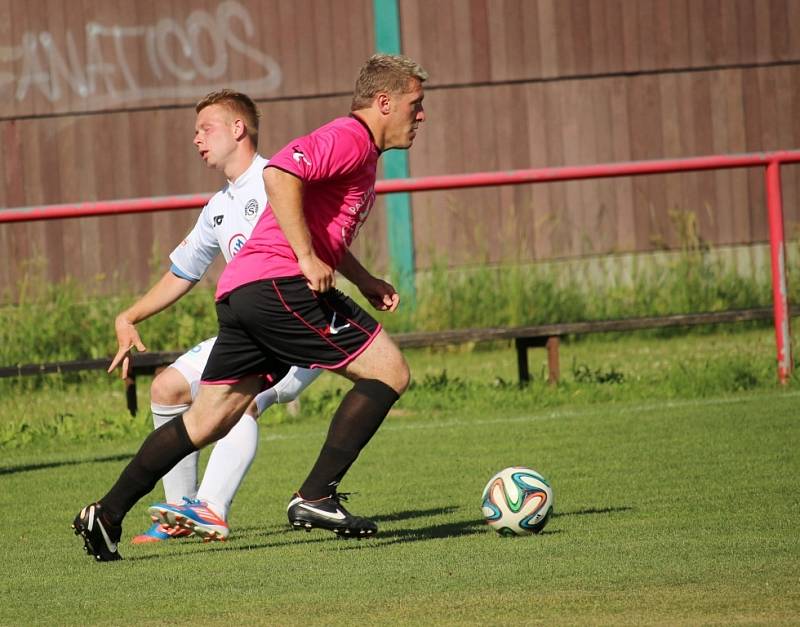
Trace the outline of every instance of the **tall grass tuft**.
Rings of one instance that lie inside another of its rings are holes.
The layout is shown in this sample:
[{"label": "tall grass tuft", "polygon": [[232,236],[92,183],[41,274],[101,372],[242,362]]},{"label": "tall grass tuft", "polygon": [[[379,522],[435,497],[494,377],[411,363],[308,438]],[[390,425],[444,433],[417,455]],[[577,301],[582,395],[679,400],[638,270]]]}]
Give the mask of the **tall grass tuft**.
[{"label": "tall grass tuft", "polygon": [[[578,264],[564,264],[557,269],[550,264],[449,269],[445,260],[438,260],[431,270],[420,275],[417,281],[417,309],[403,312],[397,316],[385,316],[384,323],[392,331],[421,330],[439,330],[468,327],[523,325],[702,312],[765,306],[771,302],[771,286],[769,268],[746,277],[703,250],[688,250],[676,257],[663,260],[636,261],[626,270],[602,257]],[[800,297],[800,286],[790,286],[790,301]]]}]

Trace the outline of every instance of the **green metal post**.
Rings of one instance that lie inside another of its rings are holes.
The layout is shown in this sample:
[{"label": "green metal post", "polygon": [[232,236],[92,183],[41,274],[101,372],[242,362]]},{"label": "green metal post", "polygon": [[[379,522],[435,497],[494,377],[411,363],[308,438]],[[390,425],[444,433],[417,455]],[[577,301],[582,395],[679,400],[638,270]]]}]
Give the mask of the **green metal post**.
[{"label": "green metal post", "polygon": [[[409,193],[392,193],[386,197],[387,215],[387,238],[389,246],[391,272],[404,303],[413,307],[416,301],[413,226]],[[378,51],[390,54],[401,54],[399,10],[397,0],[373,0],[376,47]],[[384,176],[388,179],[409,177],[408,155],[406,151],[388,151],[382,158],[384,166]]]}]

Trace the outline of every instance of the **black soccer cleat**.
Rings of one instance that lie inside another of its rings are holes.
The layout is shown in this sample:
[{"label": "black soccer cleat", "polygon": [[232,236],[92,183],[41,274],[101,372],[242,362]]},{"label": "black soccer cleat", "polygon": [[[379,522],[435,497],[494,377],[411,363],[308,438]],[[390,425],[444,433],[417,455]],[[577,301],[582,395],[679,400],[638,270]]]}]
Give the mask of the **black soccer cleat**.
[{"label": "black soccer cleat", "polygon": [[289,503],[287,509],[288,520],[294,529],[309,531],[314,528],[330,530],[339,536],[345,538],[355,538],[359,539],[374,536],[378,529],[376,524],[367,518],[351,515],[340,502],[347,499],[348,494],[340,493],[335,493],[328,497],[315,500],[305,500],[299,494],[295,493]]},{"label": "black soccer cleat", "polygon": [[102,506],[98,503],[93,503],[83,508],[75,518],[72,524],[75,534],[81,536],[84,541],[84,548],[86,552],[93,555],[97,561],[113,561],[122,559],[117,546],[121,537],[121,525],[112,525],[103,517]]}]

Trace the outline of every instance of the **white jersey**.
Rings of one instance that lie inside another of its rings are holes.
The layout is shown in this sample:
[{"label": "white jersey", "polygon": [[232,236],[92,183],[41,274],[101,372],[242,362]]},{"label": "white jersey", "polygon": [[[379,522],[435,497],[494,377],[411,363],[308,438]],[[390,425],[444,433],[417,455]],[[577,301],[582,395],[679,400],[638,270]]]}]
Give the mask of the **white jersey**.
[{"label": "white jersey", "polygon": [[176,269],[187,278],[197,281],[204,275],[218,253],[222,253],[227,263],[239,251],[250,236],[267,203],[266,191],[263,181],[263,170],[269,161],[257,154],[250,167],[233,182],[229,182],[211,198],[202,211],[194,227],[184,240],[169,256]]},{"label": "white jersey", "polygon": [[[189,279],[200,280],[218,253],[222,252],[227,263],[238,252],[250,236],[267,203],[266,193],[263,181],[263,170],[269,161],[257,154],[250,167],[233,182],[229,182],[213,196],[203,209],[194,227],[183,242],[171,253],[170,258],[175,268]],[[183,374],[190,386],[192,398],[197,394],[202,374],[216,340],[214,336],[202,342],[185,353],[170,365]],[[318,377],[322,370],[309,370],[292,366],[286,376],[271,389],[278,403],[292,400]],[[259,414],[263,411],[268,394],[264,391],[256,397]]]}]

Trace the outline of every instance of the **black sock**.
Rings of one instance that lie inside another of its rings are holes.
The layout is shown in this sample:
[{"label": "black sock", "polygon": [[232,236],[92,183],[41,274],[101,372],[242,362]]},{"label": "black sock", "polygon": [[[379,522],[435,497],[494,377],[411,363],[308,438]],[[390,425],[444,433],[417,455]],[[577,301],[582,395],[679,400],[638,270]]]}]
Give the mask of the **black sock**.
[{"label": "black sock", "polygon": [[344,397],[332,419],[328,434],[317,461],[299,491],[303,498],[313,500],[325,497],[330,495],[363,449],[377,431],[389,410],[399,397],[393,388],[378,380],[370,379],[363,379],[356,382],[354,386]]},{"label": "black sock", "polygon": [[112,524],[119,524],[136,502],[152,490],[160,478],[188,454],[197,450],[187,434],[182,415],[178,416],[155,430],[147,437],[133,459],[123,471],[115,484],[108,493],[99,501]]}]

